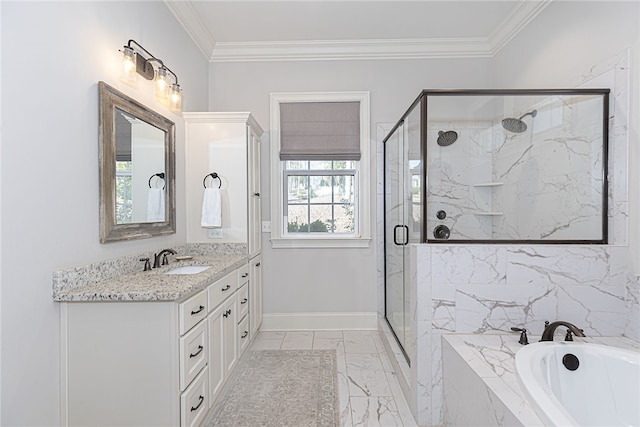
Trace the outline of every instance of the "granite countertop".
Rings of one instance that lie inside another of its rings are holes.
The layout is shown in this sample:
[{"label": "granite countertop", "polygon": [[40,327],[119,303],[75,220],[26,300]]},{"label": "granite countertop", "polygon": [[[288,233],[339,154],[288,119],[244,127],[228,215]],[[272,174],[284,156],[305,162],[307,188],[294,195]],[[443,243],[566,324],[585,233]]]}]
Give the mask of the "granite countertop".
[{"label": "granite countertop", "polygon": [[[521,387],[518,378],[515,366],[515,353],[523,346],[518,343],[518,334],[500,335],[476,334],[472,335],[458,334],[446,334],[441,337],[462,357],[478,376],[485,382],[508,409],[521,421],[523,425],[532,426],[542,425],[542,421],[538,417]],[[575,342],[585,342],[640,351],[640,343],[624,337],[595,337],[574,337]],[[538,342],[540,337],[533,335],[529,335],[530,343]]]},{"label": "granite countertop", "polygon": [[[176,301],[184,299],[198,292],[230,272],[245,264],[248,259],[246,255],[221,255],[195,255],[191,260],[175,261],[160,268],[149,271],[138,271],[90,283],[74,288],[54,290],[53,297],[54,301],[63,302],[152,301]],[[162,274],[177,267],[189,265],[208,265],[212,267],[196,274]]]}]

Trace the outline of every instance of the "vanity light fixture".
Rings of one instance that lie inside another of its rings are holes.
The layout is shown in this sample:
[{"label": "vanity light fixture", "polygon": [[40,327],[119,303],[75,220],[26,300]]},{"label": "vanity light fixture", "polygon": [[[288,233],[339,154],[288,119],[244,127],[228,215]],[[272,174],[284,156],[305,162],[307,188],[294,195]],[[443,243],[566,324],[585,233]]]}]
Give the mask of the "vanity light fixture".
[{"label": "vanity light fixture", "polygon": [[[122,50],[123,54],[123,60],[122,71],[120,79],[127,84],[132,86],[136,85],[136,81],[137,73],[147,80],[154,80],[155,91],[155,95],[160,103],[167,106],[173,111],[180,112],[182,107],[182,91],[179,84],[177,75],[166,66],[163,61],[153,55],[138,43],[134,40],[129,40]],[[156,67],[152,63],[157,63]]]}]

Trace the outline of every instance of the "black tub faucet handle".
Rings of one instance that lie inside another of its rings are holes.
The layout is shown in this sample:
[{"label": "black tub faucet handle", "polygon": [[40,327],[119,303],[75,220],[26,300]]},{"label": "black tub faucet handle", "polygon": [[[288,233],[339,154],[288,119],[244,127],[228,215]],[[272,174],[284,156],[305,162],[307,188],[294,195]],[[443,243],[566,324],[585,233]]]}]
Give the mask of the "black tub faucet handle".
[{"label": "black tub faucet handle", "polygon": [[520,335],[519,342],[521,345],[525,345],[529,344],[529,343],[527,335],[527,330],[524,328],[511,327],[511,331],[518,332],[522,333]]}]

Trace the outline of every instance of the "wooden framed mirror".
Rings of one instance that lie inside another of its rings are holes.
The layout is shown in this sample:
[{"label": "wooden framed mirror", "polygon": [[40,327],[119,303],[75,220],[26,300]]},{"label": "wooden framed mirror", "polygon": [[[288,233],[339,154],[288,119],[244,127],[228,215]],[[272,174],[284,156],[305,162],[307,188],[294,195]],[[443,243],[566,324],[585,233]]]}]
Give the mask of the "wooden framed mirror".
[{"label": "wooden framed mirror", "polygon": [[175,123],[103,82],[99,82],[99,152],[100,174],[100,243],[144,238],[175,233]]}]

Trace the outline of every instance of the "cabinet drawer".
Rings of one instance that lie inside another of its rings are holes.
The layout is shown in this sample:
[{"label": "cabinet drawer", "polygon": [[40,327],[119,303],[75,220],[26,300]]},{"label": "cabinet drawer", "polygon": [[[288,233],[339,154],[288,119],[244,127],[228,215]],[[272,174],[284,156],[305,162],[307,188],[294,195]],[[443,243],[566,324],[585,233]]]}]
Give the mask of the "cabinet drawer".
[{"label": "cabinet drawer", "polygon": [[209,307],[212,311],[214,309],[227,298],[235,292],[238,286],[238,276],[236,270],[215,282],[208,287],[208,299]]},{"label": "cabinet drawer", "polygon": [[182,335],[207,316],[208,312],[208,303],[206,291],[202,291],[185,301],[179,304],[179,334]]},{"label": "cabinet drawer", "polygon": [[238,278],[238,286],[240,287],[247,283],[249,280],[249,265],[245,264],[237,270]]},{"label": "cabinet drawer", "polygon": [[207,322],[203,321],[181,338],[179,343],[180,349],[180,390],[184,390],[206,364],[208,360],[208,345]]},{"label": "cabinet drawer", "polygon": [[249,287],[247,283],[240,288],[238,292],[238,320],[243,319],[247,315],[249,308]]},{"label": "cabinet drawer", "polygon": [[239,352],[238,356],[241,356],[247,348],[250,341],[249,326],[249,319],[247,315],[243,320],[239,323],[237,331],[239,335],[238,336],[238,344]]},{"label": "cabinet drawer", "polygon": [[181,422],[181,427],[192,427],[199,426],[202,422],[208,411],[208,382],[207,367],[200,372],[193,382],[181,396],[180,414]]}]

